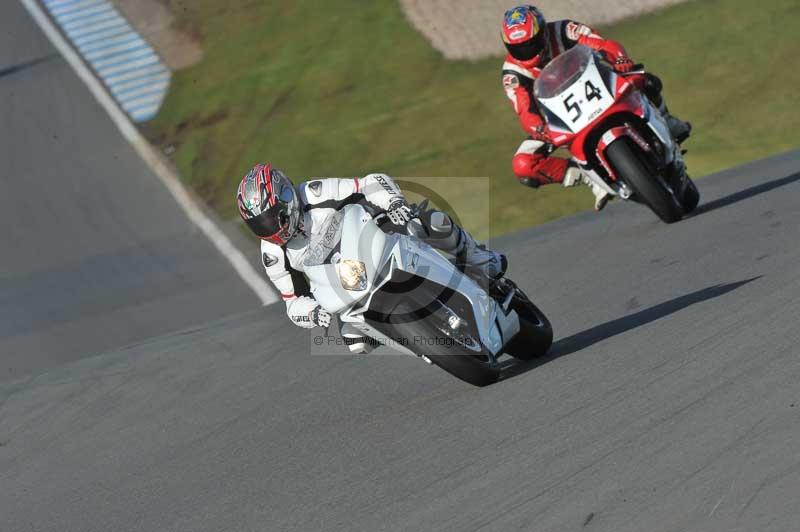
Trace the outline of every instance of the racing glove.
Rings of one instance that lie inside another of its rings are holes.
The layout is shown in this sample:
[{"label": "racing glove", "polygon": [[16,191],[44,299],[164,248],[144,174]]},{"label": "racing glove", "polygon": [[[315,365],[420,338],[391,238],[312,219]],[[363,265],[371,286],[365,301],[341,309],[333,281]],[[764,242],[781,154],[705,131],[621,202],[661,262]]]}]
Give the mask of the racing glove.
[{"label": "racing glove", "polygon": [[327,327],[330,325],[331,315],[320,306],[312,297],[302,296],[287,301],[287,315],[294,324],[302,328],[310,329],[316,327]]},{"label": "racing glove", "polygon": [[312,312],[311,319],[312,317],[312,322],[315,326],[320,327],[327,328],[330,324],[331,319],[331,315],[320,306],[318,305]]},{"label": "racing glove", "polygon": [[399,226],[405,226],[414,216],[406,200],[400,199],[391,204],[386,212],[386,214],[392,224]]},{"label": "racing glove", "polygon": [[628,73],[633,69],[634,65],[633,61],[628,57],[623,55],[616,58],[614,62],[614,68],[617,72],[624,73]]},{"label": "racing glove", "polygon": [[530,136],[532,140],[537,140],[549,144],[553,144],[552,138],[551,138],[547,129],[543,123],[539,125],[531,128],[531,134]]}]

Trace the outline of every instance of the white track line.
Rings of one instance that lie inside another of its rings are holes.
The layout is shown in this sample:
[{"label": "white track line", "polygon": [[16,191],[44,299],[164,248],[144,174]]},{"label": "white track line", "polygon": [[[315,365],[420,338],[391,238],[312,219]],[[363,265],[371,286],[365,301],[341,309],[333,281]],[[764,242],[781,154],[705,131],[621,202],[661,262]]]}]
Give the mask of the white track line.
[{"label": "white track line", "polygon": [[249,286],[264,305],[272,304],[278,301],[277,295],[264,278],[216,225],[211,219],[207,217],[189,195],[177,176],[166,166],[158,153],[140,133],[86,66],[78,55],[62,36],[35,0],[20,0],[23,5],[56,49],[60,52],[100,105],[104,108],[123,136],[132,146],[170,192],[187,216],[209,239],[216,248],[230,263],[245,283]]}]

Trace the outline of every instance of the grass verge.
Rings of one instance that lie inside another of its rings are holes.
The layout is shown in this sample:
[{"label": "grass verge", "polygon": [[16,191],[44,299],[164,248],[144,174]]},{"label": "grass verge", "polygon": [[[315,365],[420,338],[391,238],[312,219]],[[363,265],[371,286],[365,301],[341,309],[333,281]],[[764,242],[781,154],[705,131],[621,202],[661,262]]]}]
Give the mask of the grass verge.
[{"label": "grass verge", "polygon": [[[157,144],[176,148],[172,156],[185,180],[225,218],[235,216],[232,198],[238,178],[256,161],[270,160],[297,180],[312,176],[350,176],[379,171],[395,176],[489,176],[491,227],[471,227],[484,238],[523,228],[592,207],[588,189],[568,190],[553,185],[534,190],[517,185],[510,170],[510,159],[523,136],[499,82],[500,59],[471,62],[447,62],[408,24],[394,1],[238,0],[198,0],[190,3],[170,0],[181,25],[203,41],[207,55],[201,63],[177,74],[160,117],[146,126],[145,133]],[[800,0],[772,0],[758,4],[744,0],[697,0],[600,30],[625,44],[632,56],[664,79],[666,97],[673,113],[693,122],[696,132],[687,145],[689,170],[695,177],[798,146],[800,114],[796,101],[800,70],[796,68],[799,45]],[[452,203],[469,210],[470,202],[486,201],[466,186],[452,189]],[[468,211],[459,215],[470,225]]]}]

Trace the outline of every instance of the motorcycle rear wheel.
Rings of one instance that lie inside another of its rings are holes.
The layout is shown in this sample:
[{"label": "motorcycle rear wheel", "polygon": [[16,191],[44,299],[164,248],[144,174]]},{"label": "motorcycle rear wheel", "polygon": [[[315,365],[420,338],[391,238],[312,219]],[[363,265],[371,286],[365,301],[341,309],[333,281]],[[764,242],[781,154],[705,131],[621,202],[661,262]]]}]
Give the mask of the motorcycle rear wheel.
[{"label": "motorcycle rear wheel", "polygon": [[664,183],[661,177],[648,169],[648,165],[643,160],[640,148],[632,146],[631,142],[625,138],[620,138],[608,146],[606,153],[608,159],[612,166],[633,191],[635,196],[649,207],[663,222],[670,224],[680,220],[684,213],[683,208]]}]

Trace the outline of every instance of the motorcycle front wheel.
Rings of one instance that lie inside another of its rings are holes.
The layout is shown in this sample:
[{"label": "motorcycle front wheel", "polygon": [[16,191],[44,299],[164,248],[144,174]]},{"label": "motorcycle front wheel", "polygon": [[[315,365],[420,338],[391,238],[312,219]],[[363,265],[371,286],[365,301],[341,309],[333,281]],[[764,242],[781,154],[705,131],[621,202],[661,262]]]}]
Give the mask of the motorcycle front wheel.
[{"label": "motorcycle front wheel", "polygon": [[[435,365],[459,379],[475,386],[482,387],[495,383],[500,378],[500,370],[486,353],[484,348],[479,340],[461,342],[446,334],[435,325],[438,321],[434,315],[430,319],[407,323],[394,324],[393,327],[400,337],[412,340],[407,346],[418,355],[425,357]],[[465,315],[459,318],[466,319]]]},{"label": "motorcycle front wheel", "polygon": [[465,352],[451,346],[447,348],[450,353],[444,354],[441,347],[436,347],[437,354],[431,354],[425,355],[432,363],[459,379],[475,386],[482,387],[496,383],[500,376],[500,370],[493,365],[488,356]]},{"label": "motorcycle front wheel", "polygon": [[515,358],[521,360],[529,360],[546,354],[552,345],[553,337],[553,331],[552,326],[545,314],[531,301],[521,289],[515,287],[515,293],[511,302],[511,308],[519,315],[520,331],[506,347],[505,352]]},{"label": "motorcycle front wheel", "polygon": [[684,213],[683,208],[660,177],[654,172],[650,171],[638,146],[634,147],[629,140],[623,137],[613,142],[606,150],[606,155],[611,165],[634,192],[635,197],[645,204],[664,222],[669,224],[680,220]]},{"label": "motorcycle front wheel", "polygon": [[688,176],[687,178],[688,182],[682,198],[682,202],[685,213],[690,213],[694,211],[699,203],[700,198],[700,194],[694,182]]}]

